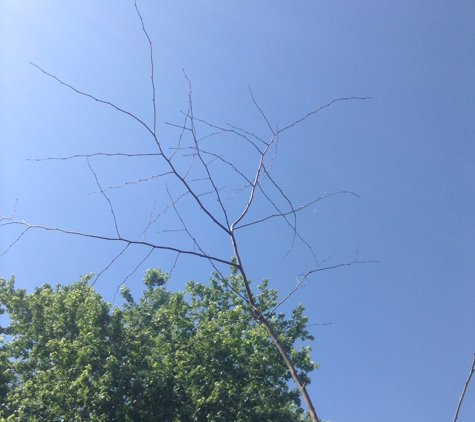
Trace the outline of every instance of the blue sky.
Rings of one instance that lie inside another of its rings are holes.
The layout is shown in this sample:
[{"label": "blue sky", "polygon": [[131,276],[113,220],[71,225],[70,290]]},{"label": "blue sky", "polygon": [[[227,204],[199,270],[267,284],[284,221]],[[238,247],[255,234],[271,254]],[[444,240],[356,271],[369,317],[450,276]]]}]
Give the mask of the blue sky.
[{"label": "blue sky", "polygon": [[[192,82],[195,116],[220,126],[229,123],[268,139],[270,132],[251,99],[248,86],[273,126],[281,128],[336,98],[358,96],[373,100],[338,102],[281,135],[272,174],[297,207],[327,192],[350,191],[360,196],[336,195],[308,208],[299,216],[299,229],[321,261],[338,250],[329,265],[358,259],[381,261],[376,264],[357,265],[315,275],[281,307],[287,312],[298,303],[305,305],[310,324],[333,323],[310,328],[315,337],[313,359],[321,365],[309,387],[319,416],[337,422],[350,421],[451,420],[475,350],[475,165],[475,42],[475,3],[468,1],[333,2],[235,1],[142,1],[138,3],[153,43],[159,136],[167,149],[175,146],[180,132],[164,122],[181,123],[188,104],[188,87],[182,68]],[[151,125],[152,117],[148,47],[132,2],[70,1],[58,2],[4,0],[0,6],[0,214],[11,215],[18,199],[15,217],[32,223],[107,234],[115,233],[108,206],[100,194],[85,160],[33,162],[27,158],[60,157],[98,152],[153,152],[152,140],[138,123],[101,104],[75,94],[28,63],[33,62],[73,86],[126,109]],[[0,276],[16,275],[17,285],[30,290],[44,282],[66,284],[89,272],[99,273],[123,246],[37,230],[29,232],[0,259]],[[295,277],[313,264],[307,248],[298,242],[287,256],[293,233],[275,221],[240,233],[244,262],[254,283],[265,277],[284,295],[295,286]],[[156,180],[109,191],[123,232],[138,237],[155,205],[157,210],[168,202],[164,181]],[[90,162],[105,187],[157,174],[157,160],[109,159],[94,157]],[[227,259],[232,254],[228,241],[184,200],[178,208],[206,249]],[[131,248],[99,278],[95,286],[109,302],[120,284],[149,251]],[[255,167],[255,155],[238,139],[225,136],[210,139],[208,145],[250,173]],[[206,282],[212,270],[206,261],[180,257],[168,287],[181,290],[188,279]],[[175,215],[167,212],[149,234],[160,241],[190,246],[182,232],[162,232],[180,227]],[[155,252],[126,283],[138,293],[142,271],[149,267],[172,268],[175,255]],[[472,421],[475,414],[475,387],[470,385],[458,421]],[[3,252],[20,232],[6,225],[0,229],[0,248]],[[225,192],[235,181],[216,165],[215,173]],[[270,211],[263,202],[258,202],[253,217]],[[170,182],[172,196],[180,193],[178,186]],[[197,128],[202,136],[210,131],[202,125]]]}]

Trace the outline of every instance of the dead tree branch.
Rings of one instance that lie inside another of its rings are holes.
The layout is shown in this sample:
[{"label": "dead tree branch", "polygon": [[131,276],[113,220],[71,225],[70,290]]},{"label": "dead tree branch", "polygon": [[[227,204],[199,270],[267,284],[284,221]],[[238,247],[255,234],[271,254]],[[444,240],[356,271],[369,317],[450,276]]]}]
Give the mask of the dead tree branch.
[{"label": "dead tree branch", "polygon": [[[41,225],[27,223],[25,220],[16,220],[6,216],[0,215],[0,222],[7,221],[1,224],[14,224],[18,226],[22,226],[26,228],[22,235],[29,229],[38,229],[48,231],[53,231],[71,235],[107,241],[112,241],[134,245],[147,246],[156,249],[165,250],[187,255],[191,255],[202,258],[214,261],[231,266],[235,266],[235,264],[229,260],[224,259],[217,257],[208,255],[198,252],[165,245],[161,245],[139,240],[128,239],[120,236],[114,237],[65,229],[57,227],[52,227]],[[22,237],[20,235],[7,250]],[[5,250],[2,254],[6,254]]]}]

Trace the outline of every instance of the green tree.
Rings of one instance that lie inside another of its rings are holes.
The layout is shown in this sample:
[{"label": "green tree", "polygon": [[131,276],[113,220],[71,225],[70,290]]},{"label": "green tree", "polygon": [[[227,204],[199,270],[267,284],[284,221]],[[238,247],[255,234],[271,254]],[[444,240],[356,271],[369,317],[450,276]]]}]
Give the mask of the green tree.
[{"label": "green tree", "polygon": [[[308,417],[301,408],[299,391],[289,387],[290,374],[263,326],[250,317],[249,303],[246,299],[242,278],[233,267],[230,276],[225,278],[214,273],[209,285],[189,281],[185,292],[170,292],[165,289],[168,275],[153,269],[147,271],[144,280],[146,288],[137,302],[125,286],[120,290],[125,302],[121,307],[110,307],[88,283],[90,276],[83,276],[79,281],[67,286],[57,285],[55,289],[46,284],[29,294],[22,289],[15,289],[14,280],[0,280],[0,304],[10,319],[9,326],[1,328],[0,369],[1,417],[5,420],[38,421],[42,420],[143,421],[304,421]],[[309,384],[308,373],[318,366],[310,360],[310,346],[296,348],[296,341],[312,340],[305,327],[307,320],[300,305],[296,307],[289,318],[271,311],[277,302],[277,291],[268,288],[265,279],[258,288],[256,303],[262,313],[267,317],[291,356],[302,380]]]}]

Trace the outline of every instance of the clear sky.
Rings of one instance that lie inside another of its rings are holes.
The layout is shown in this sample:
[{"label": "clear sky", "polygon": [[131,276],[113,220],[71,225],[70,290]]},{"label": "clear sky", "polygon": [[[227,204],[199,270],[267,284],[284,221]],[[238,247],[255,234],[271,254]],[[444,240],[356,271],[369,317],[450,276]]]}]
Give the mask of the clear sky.
[{"label": "clear sky", "polygon": [[[328,262],[330,266],[358,259],[381,261],[316,274],[281,309],[287,312],[298,303],[305,305],[310,324],[331,323],[314,327],[313,359],[321,365],[309,387],[319,416],[335,422],[451,421],[475,351],[475,23],[474,1],[212,1],[211,0],[138,2],[154,46],[159,136],[166,148],[175,147],[180,132],[164,122],[181,124],[188,105],[188,87],[182,68],[193,84],[194,116],[223,127],[228,122],[268,140],[270,131],[250,98],[248,85],[272,126],[280,128],[339,97],[373,97],[367,101],[344,101],[333,104],[280,137],[272,175],[297,207],[323,194],[345,190],[358,194],[333,196],[300,213],[299,232],[312,246],[319,262],[339,250]],[[17,202],[15,217],[32,223],[113,235],[114,228],[107,202],[100,194],[85,160],[33,162],[26,159],[104,152],[154,152],[152,139],[139,124],[106,106],[75,94],[28,63],[35,63],[76,88],[112,102],[152,124],[149,54],[133,1],[69,0],[60,2],[2,0],[0,6],[0,214],[11,215]],[[99,273],[124,246],[41,231],[30,231],[0,259],[0,277],[16,274],[17,285],[31,290],[39,284],[70,283],[84,273]],[[240,233],[244,262],[254,283],[265,277],[284,295],[294,287],[296,275],[314,265],[307,247],[300,242],[286,255],[293,236],[287,225],[273,222]],[[168,201],[164,179],[156,180],[109,191],[123,234],[139,237],[155,205],[155,215]],[[104,187],[158,174],[163,168],[156,159],[110,159],[95,157],[89,161]],[[227,259],[232,255],[227,238],[203,220],[185,198],[178,208],[205,249]],[[117,287],[146,255],[149,250],[129,248],[95,283],[104,298],[112,303]],[[211,138],[207,145],[251,174],[257,156],[240,139],[224,136]],[[206,282],[212,270],[206,261],[181,257],[167,287],[181,290],[188,279]],[[191,246],[183,232],[163,232],[181,227],[173,213],[168,211],[149,231],[154,240]],[[138,293],[142,273],[148,266],[171,270],[176,255],[155,251],[126,283]],[[458,421],[475,420],[475,384],[471,383]],[[4,251],[20,233],[12,226],[0,227],[0,251]],[[232,180],[218,164],[214,170],[223,192],[232,191]],[[265,215],[269,210],[262,201],[251,216]],[[182,191],[171,181],[168,188],[174,197]],[[231,210],[240,207],[239,199],[227,202]],[[210,133],[202,124],[196,128],[200,136]]]}]

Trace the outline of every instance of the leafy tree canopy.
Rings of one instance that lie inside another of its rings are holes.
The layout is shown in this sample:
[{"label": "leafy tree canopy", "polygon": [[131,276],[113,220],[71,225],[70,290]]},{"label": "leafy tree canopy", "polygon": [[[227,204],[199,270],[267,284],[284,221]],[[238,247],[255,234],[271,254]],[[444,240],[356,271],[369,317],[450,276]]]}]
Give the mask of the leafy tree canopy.
[{"label": "leafy tree canopy", "polygon": [[[214,273],[209,285],[188,281],[185,292],[168,292],[165,287],[168,277],[158,269],[150,269],[145,273],[144,281],[146,288],[138,302],[124,285],[120,291],[125,303],[120,307],[112,307],[88,284],[91,274],[70,285],[43,285],[30,294],[15,288],[14,279],[0,279],[0,312],[9,314],[9,326],[0,328],[0,420],[47,421],[300,421],[308,418],[300,406],[299,392],[288,385],[290,377],[288,370],[263,327],[250,318],[250,311],[244,296],[242,279],[233,269],[229,277],[224,278]],[[260,284],[256,302],[260,309],[269,319],[292,358],[303,381],[309,383],[308,373],[318,366],[310,360],[310,347],[294,347],[297,341],[313,340],[305,328],[307,320],[300,305],[295,308],[290,318],[270,313],[277,302],[277,290],[269,289],[265,280]]]}]

